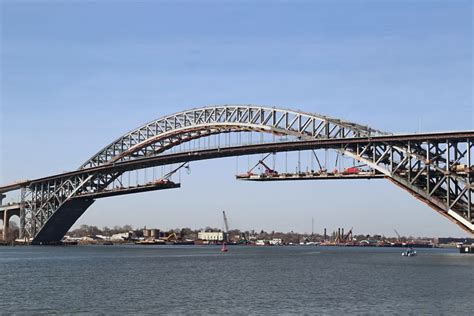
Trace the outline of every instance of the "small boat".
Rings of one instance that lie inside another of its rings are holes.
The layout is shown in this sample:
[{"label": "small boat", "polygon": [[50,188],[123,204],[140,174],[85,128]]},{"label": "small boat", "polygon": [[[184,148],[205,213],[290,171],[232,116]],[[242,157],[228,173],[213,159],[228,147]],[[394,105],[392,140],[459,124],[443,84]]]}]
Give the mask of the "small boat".
[{"label": "small boat", "polygon": [[460,252],[460,253],[467,254],[473,254],[474,252],[474,244],[469,245],[465,244],[466,245],[463,245],[459,248]]},{"label": "small boat", "polygon": [[228,250],[228,249],[225,242],[222,244],[222,246],[220,250],[222,252],[227,252]]},{"label": "small boat", "polygon": [[404,253],[403,251],[402,256],[410,257],[415,256],[416,256],[416,251],[415,251],[411,248],[407,249]]}]

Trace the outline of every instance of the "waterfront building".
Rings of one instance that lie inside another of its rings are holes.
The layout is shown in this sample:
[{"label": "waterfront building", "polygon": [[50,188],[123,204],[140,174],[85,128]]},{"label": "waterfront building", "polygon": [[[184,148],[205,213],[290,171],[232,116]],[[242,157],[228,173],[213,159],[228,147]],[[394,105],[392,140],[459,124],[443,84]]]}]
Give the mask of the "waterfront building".
[{"label": "waterfront building", "polygon": [[273,238],[273,239],[268,241],[269,244],[272,245],[282,245],[283,242],[281,238]]},{"label": "waterfront building", "polygon": [[210,241],[223,241],[224,239],[224,233],[222,232],[212,232],[200,231],[202,232],[198,232],[198,238],[199,240]]}]

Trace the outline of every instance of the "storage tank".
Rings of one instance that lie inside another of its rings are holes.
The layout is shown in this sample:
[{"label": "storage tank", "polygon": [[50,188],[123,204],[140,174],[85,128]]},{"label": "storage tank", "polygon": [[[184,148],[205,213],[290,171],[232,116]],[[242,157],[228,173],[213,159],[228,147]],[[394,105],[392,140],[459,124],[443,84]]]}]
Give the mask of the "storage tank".
[{"label": "storage tank", "polygon": [[145,237],[150,237],[151,233],[151,230],[149,229],[144,229],[143,232],[144,237],[147,238]]},{"label": "storage tank", "polygon": [[148,230],[150,231],[150,237],[152,237],[156,238],[158,235],[158,230],[156,229],[152,229]]}]

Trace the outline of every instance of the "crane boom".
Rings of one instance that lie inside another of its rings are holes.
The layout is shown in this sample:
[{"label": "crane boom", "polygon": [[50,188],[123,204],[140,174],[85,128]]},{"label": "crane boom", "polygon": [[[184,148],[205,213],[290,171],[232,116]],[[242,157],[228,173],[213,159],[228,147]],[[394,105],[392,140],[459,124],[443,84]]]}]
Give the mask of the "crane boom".
[{"label": "crane boom", "polygon": [[228,233],[229,230],[227,218],[224,210],[223,213],[224,227],[225,231],[223,232]]},{"label": "crane boom", "polygon": [[396,229],[394,229],[394,231],[396,234],[398,238],[397,240],[400,241],[400,236]]},{"label": "crane boom", "polygon": [[265,159],[269,157],[272,153],[269,153],[255,164],[248,172],[249,173],[250,173],[256,168],[260,165],[262,165],[265,169],[265,173],[268,174],[276,174],[277,172],[269,167],[264,161]]},{"label": "crane boom", "polygon": [[353,227],[351,227],[351,228],[347,234],[343,237],[344,241],[348,241],[347,240],[352,233]]}]

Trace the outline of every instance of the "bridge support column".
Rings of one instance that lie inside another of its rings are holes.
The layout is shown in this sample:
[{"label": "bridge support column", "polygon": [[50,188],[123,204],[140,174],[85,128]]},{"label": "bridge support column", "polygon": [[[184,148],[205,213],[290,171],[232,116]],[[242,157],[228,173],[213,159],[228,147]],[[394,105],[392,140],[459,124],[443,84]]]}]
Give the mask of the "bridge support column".
[{"label": "bridge support column", "polygon": [[19,216],[20,218],[19,237],[19,239],[24,239],[25,237],[25,211],[24,206],[25,200],[26,188],[24,187],[22,187],[20,193],[21,191],[20,212]]},{"label": "bridge support column", "polygon": [[[0,212],[1,217],[3,221],[2,235],[2,239],[5,240],[6,240],[8,225],[6,219],[7,217],[8,219],[7,212],[6,210],[2,212]],[[2,201],[7,196],[3,194],[0,194],[0,205],[2,205]]]},{"label": "bridge support column", "polygon": [[2,233],[3,240],[7,240],[7,236],[9,227],[9,215],[7,210],[4,210],[3,213],[3,235]]}]

